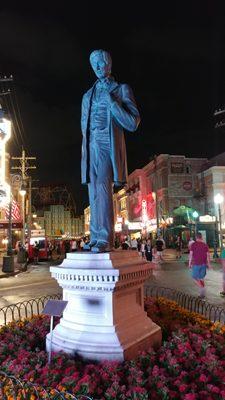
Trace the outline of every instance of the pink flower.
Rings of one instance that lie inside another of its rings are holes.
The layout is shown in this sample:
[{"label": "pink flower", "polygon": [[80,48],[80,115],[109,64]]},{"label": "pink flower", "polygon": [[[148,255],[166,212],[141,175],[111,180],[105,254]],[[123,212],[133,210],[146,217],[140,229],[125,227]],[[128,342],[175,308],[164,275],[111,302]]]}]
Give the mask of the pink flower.
[{"label": "pink flower", "polygon": [[159,372],[159,367],[156,365],[155,364],[152,371],[152,375],[154,376],[158,376]]},{"label": "pink flower", "polygon": [[189,393],[185,394],[184,400],[196,400],[196,395],[193,393]]},{"label": "pink flower", "polygon": [[207,385],[207,386],[212,393],[218,393],[216,394],[220,393],[220,389],[216,386],[212,385]]},{"label": "pink flower", "polygon": [[199,381],[205,383],[209,380],[208,379],[205,374],[201,374],[199,378]]},{"label": "pink flower", "polygon": [[185,384],[181,384],[179,387],[179,391],[181,392],[185,392],[188,387],[189,386]]}]

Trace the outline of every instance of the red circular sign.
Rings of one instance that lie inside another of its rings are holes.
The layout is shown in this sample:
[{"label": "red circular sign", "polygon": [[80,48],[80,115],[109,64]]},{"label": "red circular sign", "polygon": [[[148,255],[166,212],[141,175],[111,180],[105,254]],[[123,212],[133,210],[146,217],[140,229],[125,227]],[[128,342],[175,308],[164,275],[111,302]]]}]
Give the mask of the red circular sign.
[{"label": "red circular sign", "polygon": [[185,181],[183,184],[183,189],[188,191],[189,190],[193,189],[192,188],[192,182],[188,181]]}]

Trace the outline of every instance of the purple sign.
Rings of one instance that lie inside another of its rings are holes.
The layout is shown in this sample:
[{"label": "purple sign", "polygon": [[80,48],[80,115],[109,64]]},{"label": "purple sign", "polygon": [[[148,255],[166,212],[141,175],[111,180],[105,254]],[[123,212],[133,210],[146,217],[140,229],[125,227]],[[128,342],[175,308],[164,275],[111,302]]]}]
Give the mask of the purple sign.
[{"label": "purple sign", "polygon": [[57,300],[48,300],[48,301],[45,306],[42,312],[42,314],[44,314],[52,316],[56,316],[60,317],[65,309],[68,302],[69,301]]}]

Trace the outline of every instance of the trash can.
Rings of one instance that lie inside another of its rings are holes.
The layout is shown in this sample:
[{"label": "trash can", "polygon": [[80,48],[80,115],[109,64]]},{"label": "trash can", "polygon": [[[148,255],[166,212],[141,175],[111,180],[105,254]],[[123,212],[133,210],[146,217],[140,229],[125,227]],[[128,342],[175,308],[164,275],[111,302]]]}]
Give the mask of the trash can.
[{"label": "trash can", "polygon": [[7,256],[3,256],[3,263],[2,272],[8,273],[9,272],[14,272],[14,257],[13,255],[9,256],[5,255]]},{"label": "trash can", "polygon": [[26,263],[27,259],[26,250],[24,248],[20,248],[22,249],[19,249],[17,256],[17,263],[21,264]]}]

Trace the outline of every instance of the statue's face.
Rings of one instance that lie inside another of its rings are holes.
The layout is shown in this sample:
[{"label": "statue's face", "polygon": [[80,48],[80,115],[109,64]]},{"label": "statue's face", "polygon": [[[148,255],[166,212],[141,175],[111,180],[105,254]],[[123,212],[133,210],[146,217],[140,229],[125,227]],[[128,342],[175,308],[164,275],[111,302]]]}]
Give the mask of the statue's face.
[{"label": "statue's face", "polygon": [[92,68],[96,75],[98,79],[103,79],[110,76],[111,72],[111,62],[104,53],[99,53],[91,60],[91,64]]}]

